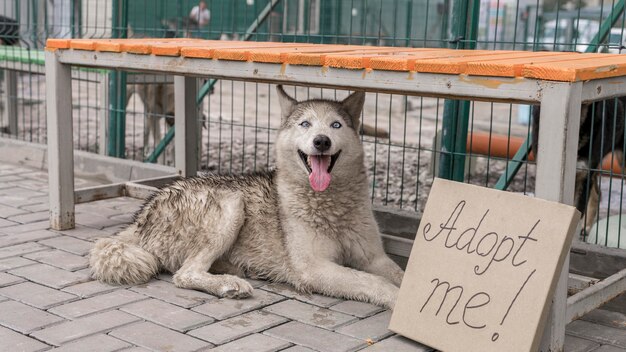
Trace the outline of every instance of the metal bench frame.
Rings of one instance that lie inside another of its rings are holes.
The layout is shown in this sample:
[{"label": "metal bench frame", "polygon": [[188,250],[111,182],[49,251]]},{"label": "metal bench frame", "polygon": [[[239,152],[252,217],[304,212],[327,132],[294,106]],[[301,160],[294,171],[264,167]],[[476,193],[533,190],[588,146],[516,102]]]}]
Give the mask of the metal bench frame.
[{"label": "metal bench frame", "polygon": [[[543,147],[539,152],[536,180],[536,197],[568,204],[573,204],[580,112],[582,103],[626,95],[626,81],[621,77],[575,82],[560,82],[520,78],[485,77],[407,72],[338,69],[334,68],[201,59],[120,53],[71,50],[46,50],[47,105],[50,206],[51,228],[58,230],[74,228],[74,203],[123,195],[144,195],[145,185],[110,185],[88,190],[74,190],[73,173],[71,65],[134,71],[173,74],[175,87],[176,168],[180,176],[195,175],[198,170],[198,156],[197,138],[196,77],[206,77],[269,83],[275,83],[458,99],[534,104],[541,105],[541,124],[539,142]],[[563,351],[566,324],[626,290],[626,269],[567,299],[567,288],[569,254],[559,279],[542,342],[541,351]]]}]

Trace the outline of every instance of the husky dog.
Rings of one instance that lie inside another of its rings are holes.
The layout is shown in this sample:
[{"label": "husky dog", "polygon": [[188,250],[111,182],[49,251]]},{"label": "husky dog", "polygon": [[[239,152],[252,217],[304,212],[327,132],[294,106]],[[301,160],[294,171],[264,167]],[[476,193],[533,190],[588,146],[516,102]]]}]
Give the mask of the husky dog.
[{"label": "husky dog", "polygon": [[134,222],[113,238],[100,239],[90,253],[91,274],[95,279],[112,284],[137,284],[147,282],[162,269],[174,273],[173,280],[177,287],[202,290],[220,297],[242,298],[252,295],[252,286],[241,277],[248,276],[289,283],[298,290],[363,301],[392,308],[404,273],[384,252],[378,228],[371,209],[363,149],[357,133],[365,96],[364,92],[355,92],[342,101],[312,100],[299,102],[288,96],[279,85],[277,89],[282,113],[281,126],[276,140],[277,162],[274,171],[242,175],[212,175],[181,180],[156,192],[135,216]]},{"label": "husky dog", "polygon": [[[625,111],[626,97],[622,97],[583,105],[581,111],[579,137],[577,159],[578,157],[575,187],[575,206],[585,218],[583,232],[588,233],[596,219],[600,198],[599,171],[603,158],[612,151],[620,166],[624,166],[624,156],[623,152],[625,133],[624,117]],[[532,130],[532,150],[537,156],[540,109],[536,105],[533,109]]]}]

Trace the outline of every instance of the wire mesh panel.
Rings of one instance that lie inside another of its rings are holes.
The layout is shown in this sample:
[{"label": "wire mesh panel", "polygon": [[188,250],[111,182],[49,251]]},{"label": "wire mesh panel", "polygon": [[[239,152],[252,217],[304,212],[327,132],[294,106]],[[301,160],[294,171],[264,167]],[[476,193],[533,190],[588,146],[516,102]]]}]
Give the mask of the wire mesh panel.
[{"label": "wire mesh panel", "polygon": [[[364,45],[421,48],[473,48],[483,50],[569,51],[597,51],[620,54],[624,41],[624,2],[620,0],[488,0],[472,1],[450,0],[184,0],[180,1],[150,0],[50,0],[22,1],[0,0],[0,57],[4,67],[0,124],[2,136],[38,143],[46,143],[46,129],[42,51],[47,38],[108,38],[115,37],[202,38],[206,39]],[[439,98],[367,93],[361,133],[371,185],[371,198],[374,205],[420,213],[423,209],[431,184],[450,155],[458,167],[462,159],[462,181],[533,195],[536,165],[532,153],[516,155],[519,149],[532,150],[533,109],[526,105],[471,102],[456,115],[467,124],[467,132],[461,129],[456,148],[442,153],[444,117],[449,115],[449,105]],[[76,149],[171,165],[173,161],[174,109],[173,77],[158,75],[125,74],[103,70],[75,69],[73,73],[74,144]],[[273,144],[281,121],[274,85],[213,79],[198,79],[201,164],[203,171],[240,173],[274,166]],[[580,208],[585,214],[585,238],[592,243],[626,248],[626,232],[621,235],[623,186],[624,110],[621,100],[612,103],[602,102],[585,107],[581,132],[579,159]],[[349,92],[305,87],[286,87],[298,100],[312,98],[343,99]]]}]

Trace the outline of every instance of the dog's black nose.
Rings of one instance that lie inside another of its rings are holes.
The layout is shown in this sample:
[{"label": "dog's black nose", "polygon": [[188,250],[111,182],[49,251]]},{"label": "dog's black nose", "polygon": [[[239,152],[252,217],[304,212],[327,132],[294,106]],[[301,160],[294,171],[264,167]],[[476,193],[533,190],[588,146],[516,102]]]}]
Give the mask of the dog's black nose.
[{"label": "dog's black nose", "polygon": [[314,146],[318,151],[323,152],[327,151],[331,146],[331,142],[330,138],[324,135],[318,135],[314,138],[313,142]]}]

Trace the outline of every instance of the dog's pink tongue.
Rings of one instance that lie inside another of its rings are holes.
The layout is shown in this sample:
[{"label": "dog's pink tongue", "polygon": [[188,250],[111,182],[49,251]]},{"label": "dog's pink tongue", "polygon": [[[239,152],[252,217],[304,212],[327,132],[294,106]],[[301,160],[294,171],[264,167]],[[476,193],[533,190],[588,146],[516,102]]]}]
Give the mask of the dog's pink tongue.
[{"label": "dog's pink tongue", "polygon": [[328,170],[331,161],[331,157],[327,155],[310,155],[310,160],[312,172],[309,176],[310,185],[314,191],[321,192],[327,189],[331,181],[331,176]]}]

